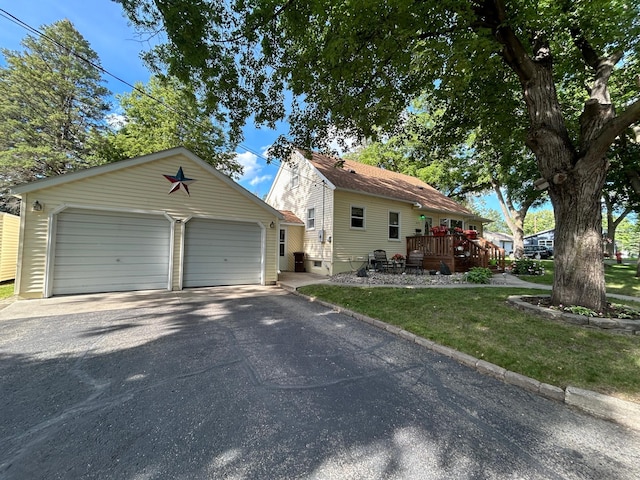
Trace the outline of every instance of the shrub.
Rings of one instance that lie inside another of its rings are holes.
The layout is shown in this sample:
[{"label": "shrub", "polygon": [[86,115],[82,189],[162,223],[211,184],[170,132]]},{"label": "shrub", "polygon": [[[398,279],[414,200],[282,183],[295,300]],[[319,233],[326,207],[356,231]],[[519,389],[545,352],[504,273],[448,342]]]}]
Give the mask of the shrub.
[{"label": "shrub", "polygon": [[512,273],[519,275],[544,275],[544,269],[541,263],[532,259],[526,258],[516,259],[512,264]]},{"label": "shrub", "polygon": [[472,267],[467,274],[467,281],[471,283],[482,284],[489,284],[492,277],[492,272],[489,268],[479,267]]}]

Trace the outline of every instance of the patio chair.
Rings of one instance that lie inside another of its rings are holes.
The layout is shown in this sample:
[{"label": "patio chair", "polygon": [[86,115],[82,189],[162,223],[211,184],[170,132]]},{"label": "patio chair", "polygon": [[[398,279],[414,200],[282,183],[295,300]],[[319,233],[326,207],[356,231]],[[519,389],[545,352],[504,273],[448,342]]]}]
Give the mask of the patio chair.
[{"label": "patio chair", "polygon": [[423,266],[424,252],[417,250],[413,250],[408,253],[405,265],[405,271],[408,272],[412,269],[415,269],[416,273],[423,274]]},{"label": "patio chair", "polygon": [[376,271],[385,272],[389,271],[391,266],[391,262],[387,258],[385,250],[376,250],[372,253],[374,253],[374,263],[375,267],[374,267]]}]

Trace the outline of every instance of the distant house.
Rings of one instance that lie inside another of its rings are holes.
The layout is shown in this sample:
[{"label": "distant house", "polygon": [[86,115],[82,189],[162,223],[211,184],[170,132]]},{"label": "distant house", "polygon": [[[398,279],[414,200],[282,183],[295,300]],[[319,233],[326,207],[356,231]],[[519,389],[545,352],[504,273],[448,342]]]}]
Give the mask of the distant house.
[{"label": "distant house", "polygon": [[[398,253],[406,256],[408,247],[428,249],[426,240],[417,240],[409,245],[409,237],[428,239],[432,227],[442,225],[452,229],[474,230],[482,233],[482,223],[487,221],[419,179],[369,165],[314,153],[309,156],[295,150],[288,162],[283,162],[266,198],[267,203],[285,215],[285,221],[280,222],[280,270],[291,270],[294,254],[303,255],[304,271],[327,275],[354,270],[369,264],[373,250],[384,249],[389,257]],[[446,260],[453,271],[454,242],[450,239],[443,239],[440,243],[448,248]]]},{"label": "distant house", "polygon": [[536,246],[538,245],[547,247],[553,250],[554,246],[554,241],[555,229],[551,229],[539,232],[530,235],[524,236],[524,246]]},{"label": "distant house", "polygon": [[484,229],[483,237],[494,244],[504,249],[507,254],[508,254],[514,251],[514,241],[513,236],[505,233],[495,232],[491,232]]}]

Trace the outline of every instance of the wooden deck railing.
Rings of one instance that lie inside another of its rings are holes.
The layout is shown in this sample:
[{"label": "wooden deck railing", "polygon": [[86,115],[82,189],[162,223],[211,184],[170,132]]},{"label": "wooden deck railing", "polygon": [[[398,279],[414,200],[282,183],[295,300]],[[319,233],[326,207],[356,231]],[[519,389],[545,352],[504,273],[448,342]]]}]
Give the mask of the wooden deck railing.
[{"label": "wooden deck railing", "polygon": [[500,270],[504,270],[505,264],[505,250],[482,238],[471,239],[464,235],[453,235],[435,236],[431,235],[406,237],[407,252],[415,249],[424,252],[423,269],[428,270],[440,270],[441,261],[446,264],[452,272],[465,272],[476,266]]}]

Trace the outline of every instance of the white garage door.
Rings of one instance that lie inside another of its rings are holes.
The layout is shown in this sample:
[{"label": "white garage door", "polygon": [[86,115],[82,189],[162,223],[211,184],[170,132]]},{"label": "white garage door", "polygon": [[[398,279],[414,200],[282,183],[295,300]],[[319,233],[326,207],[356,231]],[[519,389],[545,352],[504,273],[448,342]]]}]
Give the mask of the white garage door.
[{"label": "white garage door", "polygon": [[164,289],[168,288],[170,248],[170,222],[162,215],[154,215],[75,210],[67,210],[58,214],[56,236],[52,294],[63,294],[156,289]]},{"label": "white garage door", "polygon": [[186,223],[183,277],[183,287],[256,284],[261,283],[261,228],[256,224],[195,218],[190,220]]}]

